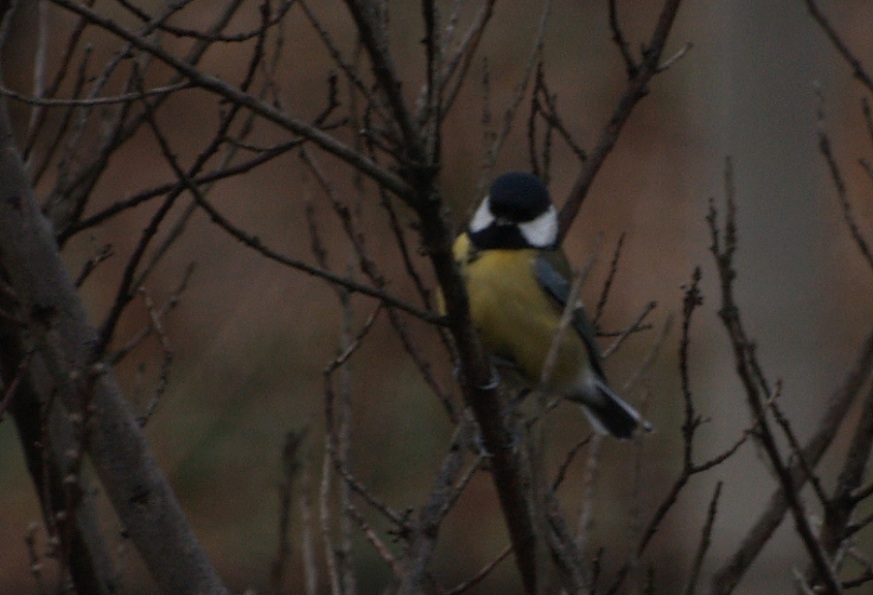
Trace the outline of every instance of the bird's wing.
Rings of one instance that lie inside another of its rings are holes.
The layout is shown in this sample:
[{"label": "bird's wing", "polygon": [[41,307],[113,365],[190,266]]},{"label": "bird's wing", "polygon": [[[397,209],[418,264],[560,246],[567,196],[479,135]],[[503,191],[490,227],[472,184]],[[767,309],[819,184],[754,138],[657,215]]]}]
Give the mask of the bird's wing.
[{"label": "bird's wing", "polygon": [[[543,289],[556,303],[562,312],[566,306],[571,290],[571,284],[565,271],[569,272],[569,266],[560,251],[542,253],[534,260],[534,269],[536,278]],[[602,356],[595,341],[595,332],[581,305],[574,307],[572,323],[574,328],[587,347],[592,368],[600,377],[604,377],[602,362]]]}]

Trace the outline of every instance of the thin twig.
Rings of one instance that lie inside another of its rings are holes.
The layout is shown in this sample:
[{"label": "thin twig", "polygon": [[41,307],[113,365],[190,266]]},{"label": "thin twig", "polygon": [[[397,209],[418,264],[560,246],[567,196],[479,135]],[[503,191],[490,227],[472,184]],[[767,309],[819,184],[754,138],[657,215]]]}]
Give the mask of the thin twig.
[{"label": "thin twig", "polygon": [[195,193],[198,203],[209,215],[215,223],[233,237],[240,241],[246,246],[268,258],[284,265],[323,279],[333,284],[342,286],[355,293],[360,293],[379,300],[390,306],[397,308],[415,316],[427,322],[436,323],[441,323],[443,319],[441,315],[429,311],[425,311],[411,305],[388,293],[355,280],[312,265],[300,260],[281,254],[265,245],[257,236],[248,233],[236,226],[207,201]]},{"label": "thin twig", "polygon": [[694,454],[695,438],[703,420],[696,411],[690,380],[690,360],[691,326],[694,313],[702,304],[702,295],[700,291],[701,273],[697,267],[692,274],[691,283],[684,287],[682,322],[682,334],[679,347],[679,367],[684,405],[684,417],[681,431],[683,448],[682,469],[641,533],[635,551],[619,570],[612,587],[607,591],[612,594],[618,591],[631,569],[647,548],[669,512],[674,509],[680,495],[692,477],[705,472],[721,464],[736,453],[749,437],[749,431],[744,431],[733,444],[718,454],[703,462],[696,462]]},{"label": "thin twig", "polygon": [[471,589],[480,583],[504,560],[512,553],[512,545],[507,545],[496,557],[480,569],[474,576],[450,589],[445,591],[445,595],[458,595]]},{"label": "thin twig", "polygon": [[612,39],[619,51],[625,63],[625,71],[630,79],[635,76],[639,67],[632,55],[627,41],[620,26],[618,17],[617,0],[609,0],[609,23],[612,34]]},{"label": "thin twig", "polygon": [[651,80],[659,71],[660,59],[682,0],[665,0],[658,19],[647,46],[643,51],[643,58],[620,98],[616,107],[602,131],[600,137],[593,150],[588,153],[588,159],[584,162],[565,203],[559,212],[559,239],[564,240],[582,204],[597,173],[614,146],[620,133],[638,102],[649,93],[648,86]]},{"label": "thin twig", "polygon": [[[829,397],[821,419],[817,428],[802,449],[803,458],[808,466],[815,467],[831,444],[839,428],[857,397],[860,389],[873,371],[873,328],[860,346],[856,357],[847,371],[842,382]],[[764,510],[759,516],[738,547],[714,573],[710,591],[714,595],[732,592],[782,521],[788,509],[788,502],[780,487],[771,494]],[[796,460],[789,468],[797,489],[803,488],[807,475]]]},{"label": "thin twig", "polygon": [[625,329],[619,332],[617,338],[613,343],[603,350],[603,357],[607,358],[617,351],[627,338],[639,331],[652,327],[649,325],[645,325],[644,321],[650,313],[654,311],[657,306],[657,302],[651,300],[644,308],[635,320]]},{"label": "thin twig", "polygon": [[[61,240],[65,241],[76,233],[91,228],[104,222],[117,215],[157,197],[176,192],[184,188],[185,184],[179,181],[175,181],[141,191],[129,198],[117,202],[83,219],[68,226],[60,236]],[[303,141],[296,139],[291,141],[284,142],[264,150],[255,157],[239,163],[217,168],[210,172],[198,175],[192,178],[191,182],[197,186],[205,186],[211,183],[247,173],[257,167],[284,155],[291,150],[299,147]]]},{"label": "thin twig", "polygon": [[[818,120],[819,124],[819,150],[824,158],[828,168],[834,188],[836,191],[845,222],[855,243],[871,270],[873,270],[873,253],[862,233],[855,217],[851,204],[848,199],[846,186],[832,150],[829,137],[824,128],[824,118],[820,100]],[[869,168],[864,167],[868,174],[872,173]],[[861,163],[863,167],[866,162],[862,159]]]},{"label": "thin twig", "polygon": [[[280,24],[287,13],[299,0],[280,0],[278,8],[271,15],[268,10],[272,3],[266,1],[262,5],[262,9],[265,13],[264,21],[257,27],[250,30],[232,34],[222,34],[214,32],[207,32],[175,26],[162,22],[156,29],[180,38],[191,38],[209,44],[223,43],[228,44],[245,42],[262,35],[270,29]],[[119,4],[140,20],[148,23],[151,19],[147,12],[132,4],[129,0],[118,0]]]},{"label": "thin twig", "polygon": [[[839,559],[841,550],[847,548],[849,536],[856,530],[851,523],[852,518],[860,501],[854,495],[864,478],[873,447],[873,388],[871,388],[864,400],[864,404],[836,483],[833,495],[826,503],[824,518],[820,531],[820,538],[825,551],[831,559]],[[812,581],[816,576],[810,568],[806,576]]]},{"label": "thin twig", "polygon": [[143,37],[139,33],[128,30],[93,10],[72,0],[49,0],[54,3],[84,18],[104,30],[125,40],[138,49],[156,58],[187,78],[193,85],[216,94],[233,104],[242,106],[286,129],[310,140],[387,188],[406,201],[412,201],[415,194],[406,182],[388,170],[374,163],[360,153],[321,130],[283,111],[240,90],[234,86],[214,76],[210,75]]},{"label": "thin twig", "polygon": [[779,406],[778,402],[782,392],[782,384],[781,379],[776,382],[776,389],[773,398],[769,399],[767,404],[775,420],[779,426],[787,440],[792,453],[792,456],[803,471],[811,485],[814,492],[820,503],[826,507],[829,502],[829,498],[826,494],[820,478],[805,459],[802,448],[789,420]]},{"label": "thin twig", "polygon": [[717,507],[723,485],[723,481],[718,481],[709,505],[705,524],[701,532],[700,542],[698,546],[689,576],[689,578],[683,591],[683,595],[693,595],[696,591],[696,587],[704,560],[711,544],[712,534],[717,511]]},{"label": "thin twig", "polygon": [[12,404],[19,387],[24,379],[30,368],[34,353],[29,351],[21,360],[18,365],[13,378],[7,385],[3,387],[2,399],[0,399],[0,421],[2,421],[5,414]]},{"label": "thin twig", "polygon": [[290,531],[294,481],[300,469],[302,458],[299,452],[309,430],[305,428],[299,432],[291,431],[286,433],[281,456],[282,479],[279,488],[279,513],[277,550],[271,566],[270,576],[271,592],[276,595],[281,594],[285,569],[288,564],[291,554]]},{"label": "thin twig", "polygon": [[723,227],[724,237],[720,237],[715,207],[711,205],[708,219],[712,240],[711,250],[716,261],[721,283],[722,306],[719,313],[729,338],[737,368],[737,374],[743,386],[746,400],[756,423],[756,435],[779,482],[793,516],[796,530],[814,565],[817,581],[821,581],[829,593],[837,594],[843,591],[820,541],[815,535],[793,477],[785,463],[766,416],[765,399],[770,397],[769,390],[761,381],[757,360],[754,353],[749,347],[752,343],[749,339],[741,322],[739,307],[734,301],[733,284],[736,274],[733,268],[733,257],[737,248],[736,211],[731,161],[727,160],[725,169],[726,213]]},{"label": "thin twig", "polygon": [[603,442],[602,436],[595,434],[591,438],[583,479],[580,511],[577,521],[576,544],[582,558],[585,558],[588,544],[593,532],[595,517],[593,513],[596,497],[597,482]]},{"label": "thin twig", "polygon": [[426,501],[421,507],[416,521],[408,528],[409,544],[404,555],[402,572],[398,575],[400,582],[397,592],[405,594],[421,593],[425,578],[427,568],[437,543],[437,538],[441,524],[463,489],[467,485],[465,481],[458,484],[465,452],[464,446],[468,441],[472,425],[465,419],[457,426],[453,437]]},{"label": "thin twig", "polygon": [[114,250],[111,244],[105,244],[95,255],[88,259],[75,279],[75,284],[77,288],[81,288],[88,276],[104,261],[113,256]]},{"label": "thin twig", "polygon": [[484,35],[484,31],[492,16],[496,0],[486,0],[452,55],[443,60],[444,67],[439,81],[439,93],[444,97],[442,115],[448,114],[459,94],[462,87],[479,44]]},{"label": "thin twig", "polygon": [[91,107],[124,104],[146,97],[163,96],[168,96],[192,87],[190,83],[184,82],[114,96],[104,97],[90,97],[82,99],[70,99],[44,98],[38,95],[28,95],[17,92],[4,86],[0,85],[0,95],[10,98],[28,105],[40,107]]},{"label": "thin twig", "polygon": [[345,509],[345,514],[354,521],[378,554],[380,558],[388,564],[395,576],[402,575],[401,565],[397,559],[391,552],[389,548],[356,507],[350,505]]},{"label": "thin twig", "polygon": [[623,232],[619,237],[615,248],[606,280],[601,291],[600,296],[594,310],[592,319],[592,323],[596,326],[602,314],[608,299],[609,293],[618,270],[618,266],[622,248],[627,234]]},{"label": "thin twig", "polygon": [[818,6],[816,0],[804,0],[809,12],[812,17],[822,30],[833,46],[849,65],[852,68],[853,74],[868,90],[873,91],[873,80],[854,53],[847,46],[840,35],[833,26]]},{"label": "thin twig", "polygon": [[502,147],[510,132],[517,112],[532,77],[535,72],[543,48],[546,28],[551,11],[553,0],[545,0],[542,9],[537,30],[525,69],[510,101],[503,115],[502,125],[487,150],[483,172],[484,178],[490,178],[495,164],[499,156]]}]

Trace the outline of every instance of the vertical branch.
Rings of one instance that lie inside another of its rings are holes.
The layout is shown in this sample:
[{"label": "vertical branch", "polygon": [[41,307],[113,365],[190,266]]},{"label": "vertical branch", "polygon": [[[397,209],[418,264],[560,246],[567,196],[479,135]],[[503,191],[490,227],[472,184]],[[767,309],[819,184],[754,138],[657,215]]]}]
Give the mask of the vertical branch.
[{"label": "vertical branch", "polygon": [[374,76],[382,93],[391,109],[393,121],[398,127],[406,155],[412,162],[421,165],[426,163],[424,146],[422,144],[422,139],[403,98],[401,80],[388,49],[387,41],[388,31],[383,29],[383,24],[378,14],[379,10],[374,3],[357,0],[345,0],[346,5],[354,20],[358,34],[370,60]]},{"label": "vertical branch", "polygon": [[[733,298],[733,282],[736,276],[733,266],[733,257],[737,247],[736,224],[735,217],[736,209],[731,164],[729,159],[726,166],[726,214],[723,228],[724,238],[720,237],[715,208],[711,205],[708,219],[712,240],[711,250],[715,258],[720,279],[722,304],[719,314],[727,332],[734,355],[737,374],[743,386],[746,400],[756,423],[756,435],[775,473],[793,516],[796,529],[815,567],[816,577],[830,593],[841,593],[842,589],[828,558],[813,531],[795,482],[784,462],[767,418],[764,399],[769,397],[769,390],[763,380],[752,343],[747,336],[740,319],[739,308]],[[766,396],[762,397],[762,390]]]},{"label": "vertical branch", "polygon": [[[855,360],[846,373],[843,382],[828,399],[824,414],[815,431],[802,448],[802,458],[810,467],[815,467],[833,441],[850,408],[857,398],[860,390],[873,371],[873,329],[871,329],[859,349]],[[726,562],[715,572],[711,583],[710,594],[717,595],[731,593],[779,526],[788,510],[788,498],[778,487],[770,497],[767,505],[734,553],[726,558]],[[788,468],[795,486],[802,488],[808,477],[798,460]]]},{"label": "vertical branch", "polygon": [[859,501],[855,494],[863,481],[873,447],[873,388],[863,401],[864,405],[844,462],[843,467],[838,477],[833,495],[826,504],[824,518],[820,531],[822,545],[828,556],[834,559],[842,548],[847,547],[846,541],[852,534],[850,523]]},{"label": "vertical branch", "polygon": [[818,6],[816,0],[804,0],[808,11],[813,19],[817,23],[836,50],[851,67],[854,75],[868,90],[873,91],[873,80],[854,53],[849,48],[824,14]]},{"label": "vertical branch", "polygon": [[[354,570],[354,561],[352,545],[352,518],[350,517],[351,503],[350,499],[351,489],[348,483],[344,481],[339,484],[339,543],[336,554],[338,559],[342,591],[345,595],[353,595],[357,592]],[[347,361],[340,369],[340,393],[338,417],[335,438],[336,444],[334,464],[348,474],[351,449],[352,379],[350,366]],[[347,291],[340,291],[340,302],[342,314],[340,346],[341,351],[346,351],[352,344],[352,336],[351,327],[353,319],[353,310],[351,306],[351,294]]]},{"label": "vertical branch", "polygon": [[594,507],[601,456],[603,438],[595,434],[591,437],[584,471],[581,500],[581,506],[577,523],[576,535],[577,545],[583,560],[589,549],[589,544],[593,532],[595,520],[594,513]]},{"label": "vertical branch", "polygon": [[[873,253],[862,233],[857,222],[847,195],[846,185],[832,150],[829,137],[825,130],[823,121],[824,117],[822,108],[819,107],[818,121],[819,125],[818,135],[819,139],[819,150],[826,162],[840,205],[846,225],[855,243],[869,267],[873,270]],[[866,162],[862,160],[862,165],[869,176],[873,172],[866,166]]]},{"label": "vertical branch", "polygon": [[694,451],[695,438],[703,420],[696,410],[690,380],[690,357],[691,331],[693,315],[703,302],[703,297],[700,290],[701,274],[699,267],[694,269],[690,283],[684,287],[682,322],[682,334],[679,347],[679,369],[684,405],[684,415],[681,433],[683,446],[682,469],[666,493],[639,537],[635,551],[630,555],[630,559],[619,570],[613,585],[608,592],[612,594],[616,593],[637,561],[644,553],[657,533],[668,513],[675,508],[680,495],[692,477],[720,465],[734,454],[745,443],[749,432],[744,432],[731,446],[715,456],[701,463],[695,460]]},{"label": "vertical branch", "polygon": [[302,497],[300,501],[302,533],[301,539],[302,561],[305,589],[306,595],[317,595],[317,567],[315,559],[314,532],[314,522],[312,516],[313,506],[310,481],[309,465],[305,459],[303,464],[301,493]]},{"label": "vertical branch", "polygon": [[[501,149],[511,130],[516,114],[532,78],[537,69],[537,65],[541,62],[542,51],[553,0],[546,0],[543,6],[537,29],[523,74],[503,115],[502,126],[493,138],[493,142],[487,148],[485,159],[485,165],[483,173],[486,178],[490,178],[494,166],[499,156]],[[482,186],[488,185],[483,182]]]},{"label": "vertical branch", "polygon": [[[321,480],[319,490],[319,520],[325,560],[330,587],[330,592],[334,595],[342,594],[340,575],[337,566],[337,557],[331,524],[332,520],[332,510],[331,501],[333,479],[332,445],[334,438],[330,429],[326,434],[324,440],[324,453],[321,471]],[[333,390],[327,387],[325,397],[325,414],[329,423],[332,423],[333,409]]]},{"label": "vertical branch", "polygon": [[[356,345],[351,336],[352,311],[350,305],[350,293],[341,287],[335,287],[341,313],[339,356],[324,372],[325,392],[324,401],[326,434],[320,498],[322,535],[333,594],[352,595],[355,591],[355,580],[352,567],[351,547],[350,486],[345,480],[333,488],[332,475],[337,472],[344,477],[349,477],[348,458],[350,449],[351,381],[348,359]],[[321,266],[327,268],[327,253],[320,236],[311,203],[307,201],[306,209],[312,251]],[[340,394],[338,399],[333,386],[333,372],[340,368]],[[337,527],[339,535],[335,538],[332,523]],[[339,501],[332,504],[331,497],[336,497]]]},{"label": "vertical branch", "polygon": [[[404,554],[402,572],[397,593],[412,595],[424,591],[427,577],[427,568],[436,547],[440,528],[443,521],[465,486],[465,482],[457,483],[461,471],[465,453],[465,445],[469,442],[472,426],[469,420],[464,419],[457,425],[446,455],[443,460],[427,500],[420,508],[417,519],[411,528],[410,542]],[[479,467],[481,459],[472,466],[473,471]]]},{"label": "vertical branch", "polygon": [[[45,92],[46,64],[47,50],[49,34],[48,27],[48,3],[39,1],[38,6],[37,45],[34,59],[33,82],[33,89],[32,93],[34,97],[39,98],[43,97]],[[27,127],[27,131],[28,135],[32,134],[37,122],[43,118],[45,110],[43,106],[33,106]]]},{"label": "vertical branch", "polygon": [[423,242],[426,247],[446,303],[446,324],[453,336],[462,366],[459,380],[467,403],[473,412],[481,433],[483,446],[491,456],[493,481],[497,490],[504,519],[508,527],[518,567],[526,593],[535,593],[538,585],[536,551],[537,542],[532,521],[532,513],[527,487],[531,482],[523,467],[518,449],[514,446],[517,436],[506,414],[509,405],[507,393],[498,386],[495,374],[470,318],[468,298],[452,254],[453,239],[438,195],[433,195],[420,202],[419,217]]},{"label": "vertical branch", "polygon": [[614,146],[620,133],[637,103],[648,94],[648,85],[651,80],[662,68],[660,62],[665,45],[682,0],[665,0],[658,21],[647,46],[643,50],[643,60],[632,74],[615,110],[603,130],[595,147],[589,154],[589,158],[584,162],[566,201],[559,214],[560,226],[559,236],[561,240],[565,237],[597,173]]},{"label": "vertical branch", "polygon": [[294,482],[301,465],[300,451],[302,443],[307,433],[306,429],[299,432],[290,431],[286,433],[281,456],[282,477],[279,489],[279,513],[277,550],[271,566],[270,577],[271,592],[276,595],[281,594],[285,570],[291,556],[292,550],[289,536],[290,532]]},{"label": "vertical branch", "polygon": [[28,315],[27,330],[45,366],[41,368],[43,386],[52,386],[61,402],[70,411],[78,411],[85,397],[101,414],[88,416],[87,452],[112,504],[150,571],[164,590],[180,594],[200,592],[222,593],[227,592],[187,522],[176,498],[153,456],[118,385],[112,370],[102,363],[93,361],[90,348],[98,339],[89,323],[82,303],[60,257],[53,231],[37,205],[19,154],[14,145],[5,101],[0,100],[0,264]]},{"label": "vertical branch", "polygon": [[712,533],[717,511],[717,507],[720,497],[723,485],[723,481],[718,481],[715,488],[708,510],[705,524],[701,532],[700,542],[697,549],[689,578],[683,591],[683,595],[691,595],[696,592],[696,587],[705,556],[708,551],[711,544]]},{"label": "vertical branch", "polygon": [[426,55],[426,80],[423,105],[418,111],[418,120],[426,142],[427,159],[429,163],[439,163],[441,151],[442,91],[438,85],[439,74],[442,70],[443,45],[440,39],[439,12],[433,0],[422,0],[422,10],[425,26],[424,43]]},{"label": "vertical branch", "polygon": [[[32,383],[36,372],[42,367],[41,359],[33,352],[23,353],[18,329],[5,322],[0,325],[0,364],[5,388],[4,401],[15,424],[29,473],[39,496],[45,527],[52,540],[62,582],[68,575],[78,591],[99,595],[113,593],[118,589],[116,570],[113,566],[109,549],[100,530],[95,502],[88,494],[90,482],[80,474],[74,475],[76,465],[68,455],[81,452],[79,437],[67,412],[55,402],[42,404],[39,388]],[[74,487],[82,497],[71,499],[69,494]],[[74,477],[74,482],[64,481]]]}]

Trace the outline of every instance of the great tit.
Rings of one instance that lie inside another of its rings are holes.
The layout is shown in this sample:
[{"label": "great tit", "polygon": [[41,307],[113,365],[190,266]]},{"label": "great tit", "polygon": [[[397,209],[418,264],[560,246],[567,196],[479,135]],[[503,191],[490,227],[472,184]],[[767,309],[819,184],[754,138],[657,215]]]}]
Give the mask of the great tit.
[{"label": "great tit", "polygon": [[[545,361],[557,332],[570,290],[570,268],[563,251],[558,248],[558,219],[547,189],[537,177],[520,171],[498,176],[464,232],[454,241],[453,252],[468,291],[471,316],[484,344],[499,361],[517,370],[527,386],[539,386]],[[592,329],[582,307],[573,310],[572,326],[561,337],[554,366],[546,389],[580,404],[597,432],[630,439],[639,427],[649,430],[650,426],[633,407],[626,403],[608,386]]]}]

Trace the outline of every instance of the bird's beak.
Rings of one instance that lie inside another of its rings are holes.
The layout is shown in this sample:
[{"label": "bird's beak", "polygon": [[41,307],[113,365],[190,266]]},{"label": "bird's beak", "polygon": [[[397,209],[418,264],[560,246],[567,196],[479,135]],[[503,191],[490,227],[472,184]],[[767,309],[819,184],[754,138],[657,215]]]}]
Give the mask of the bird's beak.
[{"label": "bird's beak", "polygon": [[505,217],[495,217],[494,224],[499,227],[504,226],[511,226],[516,224],[513,221]]}]

